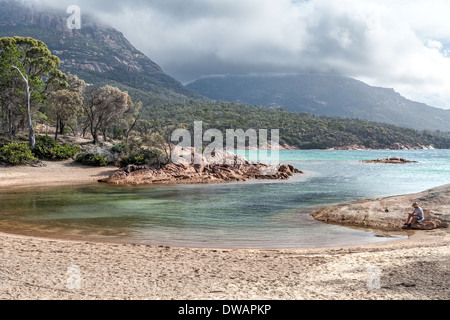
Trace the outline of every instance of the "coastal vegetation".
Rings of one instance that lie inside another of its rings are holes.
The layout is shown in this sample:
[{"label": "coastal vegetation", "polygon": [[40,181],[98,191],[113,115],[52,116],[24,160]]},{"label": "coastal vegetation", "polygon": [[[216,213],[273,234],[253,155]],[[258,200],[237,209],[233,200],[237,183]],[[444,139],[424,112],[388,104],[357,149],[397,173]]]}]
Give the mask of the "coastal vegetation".
[{"label": "coastal vegetation", "polygon": [[192,101],[182,104],[148,106],[143,108],[141,119],[136,127],[136,131],[143,133],[154,131],[175,124],[182,124],[192,130],[193,121],[203,121],[204,131],[213,128],[224,132],[228,129],[256,129],[280,129],[280,144],[298,149],[319,149],[342,148],[353,146],[369,149],[391,149],[433,147],[439,149],[445,149],[450,148],[450,134],[446,133],[426,131],[419,131],[387,124],[357,119],[344,119],[336,117],[317,116],[312,114],[291,112],[282,109],[272,110],[260,107],[227,102],[196,102]]},{"label": "coastal vegetation", "polygon": [[97,154],[91,153],[82,153],[77,156],[76,161],[77,162],[83,165],[98,167],[106,166],[108,163],[105,157],[105,156]]},{"label": "coastal vegetation", "polygon": [[120,161],[119,165],[122,169],[130,165],[134,165],[138,166],[145,165],[157,165],[159,166],[163,164],[168,162],[168,158],[164,157],[164,153],[158,149],[155,148],[151,149],[136,149],[131,151],[128,156],[123,157]]},{"label": "coastal vegetation", "polygon": [[[58,135],[70,134],[86,136],[89,131],[94,144],[99,144],[99,133],[107,142],[108,132],[116,130],[128,134],[130,123],[135,123],[141,103],[134,104],[127,92],[123,92],[117,88],[110,86],[97,87],[93,86],[88,87],[84,81],[73,75],[67,75],[58,70],[60,59],[52,54],[44,42],[32,38],[12,37],[9,38],[0,38],[0,132],[2,148],[1,161],[10,164],[23,164],[31,160],[31,153],[41,160],[61,160],[74,157],[80,150],[79,146],[57,145]],[[50,126],[54,128],[55,140],[46,137],[36,137],[36,129],[39,126],[46,128]],[[24,146],[20,135],[28,129],[28,149]]]},{"label": "coastal vegetation", "polygon": [[[12,37],[12,38],[0,38],[0,88],[2,104],[2,114],[6,114],[4,121],[10,137],[14,134],[14,116],[18,113],[15,109],[19,108],[19,113],[26,114],[27,123],[29,132],[29,144],[33,150],[35,146],[35,133],[32,116],[32,103],[35,104],[42,102],[45,98],[48,91],[55,90],[68,86],[65,80],[66,76],[58,69],[60,62],[59,58],[53,55],[44,43],[41,41],[30,38]],[[13,105],[10,100],[19,96],[24,97]]]},{"label": "coastal vegetation", "polygon": [[[104,165],[112,163],[122,166],[152,164],[161,165],[170,161],[171,133],[176,129],[187,129],[193,132],[194,121],[203,121],[203,130],[218,129],[225,135],[227,129],[241,130],[280,129],[280,146],[298,149],[360,148],[365,149],[450,148],[450,133],[420,131],[364,120],[321,116],[220,101],[188,100],[183,102],[135,103],[129,93],[111,85],[89,84],[75,75],[62,73],[59,69],[60,59],[49,51],[45,43],[31,38],[0,38],[0,161],[10,164],[24,164],[36,159],[53,161],[74,158],[81,163],[91,165]],[[58,143],[60,136],[82,137],[91,140],[92,145],[103,145],[114,157],[105,156],[101,152],[86,150],[85,146],[73,146]],[[28,148],[23,144],[28,140]],[[55,135],[50,139],[49,134]]]},{"label": "coastal vegetation", "polygon": [[16,143],[11,143],[0,147],[0,161],[12,165],[21,165],[37,161],[27,143],[18,143],[14,142]]},{"label": "coastal vegetation", "polygon": [[36,144],[33,150],[26,142],[14,142],[6,144],[0,147],[0,162],[12,165],[35,164],[38,160],[59,161],[70,159],[80,152],[81,148],[78,146],[71,146],[68,144],[58,144],[57,141],[47,136],[38,136],[36,139]]},{"label": "coastal vegetation", "polygon": [[47,136],[38,136],[37,138],[36,147],[32,151],[35,156],[39,159],[52,161],[65,160],[72,158],[82,150],[79,146],[71,146],[68,144],[58,144],[57,141]]}]

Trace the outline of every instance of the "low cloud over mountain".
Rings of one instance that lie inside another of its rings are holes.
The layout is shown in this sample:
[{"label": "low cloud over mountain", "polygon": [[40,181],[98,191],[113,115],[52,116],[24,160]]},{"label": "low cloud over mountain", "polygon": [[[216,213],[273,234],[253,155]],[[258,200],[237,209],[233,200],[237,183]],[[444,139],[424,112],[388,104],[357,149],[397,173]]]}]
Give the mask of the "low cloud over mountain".
[{"label": "low cloud over mountain", "polygon": [[88,13],[124,32],[125,36],[142,51],[160,64],[166,72],[183,82],[188,82],[203,75],[224,73],[283,72],[302,72],[306,71],[333,72],[362,80],[372,85],[393,88],[408,98],[442,108],[450,108],[450,59],[449,55],[450,31],[450,21],[447,16],[450,11],[450,2],[442,0],[427,1],[423,0],[344,0],[340,1],[328,0],[243,0],[237,1],[221,0],[121,1],[114,0],[110,1],[65,0],[61,1],[39,0],[23,0],[36,5],[50,4],[63,9],[72,4],[78,4],[84,13]]}]

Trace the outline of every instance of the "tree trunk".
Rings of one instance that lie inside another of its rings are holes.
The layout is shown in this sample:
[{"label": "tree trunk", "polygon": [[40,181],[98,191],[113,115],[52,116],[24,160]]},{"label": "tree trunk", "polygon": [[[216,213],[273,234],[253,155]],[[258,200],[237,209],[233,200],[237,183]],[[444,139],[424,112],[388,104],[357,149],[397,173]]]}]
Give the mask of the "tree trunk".
[{"label": "tree trunk", "polygon": [[94,140],[93,143],[94,145],[98,145],[99,141],[98,134],[98,122],[97,125],[94,125],[94,122],[93,117],[90,117],[89,121],[90,123],[90,128],[91,134]]},{"label": "tree trunk", "polygon": [[57,141],[58,137],[59,123],[60,123],[59,119],[57,119],[56,124],[55,137],[55,141]]},{"label": "tree trunk", "polygon": [[82,129],[82,137],[85,138],[88,128],[89,130],[89,125],[85,127]]},{"label": "tree trunk", "polygon": [[32,121],[31,112],[31,97],[28,79],[28,77],[26,81],[27,97],[27,101],[28,117],[29,137],[29,144],[31,149],[34,150],[36,146],[36,137],[35,132]]},{"label": "tree trunk", "polygon": [[70,125],[69,127],[72,133],[73,137],[76,137],[77,135],[77,133],[75,129]]},{"label": "tree trunk", "polygon": [[8,104],[7,118],[8,132],[9,139],[12,141],[13,137],[13,123],[11,106]]},{"label": "tree trunk", "polygon": [[94,141],[93,140],[94,145],[98,145],[99,143],[98,133],[98,129],[96,128],[95,128],[91,130],[91,133],[93,137]]},{"label": "tree trunk", "polygon": [[63,135],[64,135],[65,131],[66,123],[65,125],[64,121],[60,120],[60,134]]},{"label": "tree trunk", "polygon": [[36,146],[36,139],[35,132],[32,121],[31,112],[31,96],[29,84],[28,77],[27,75],[24,76],[20,70],[15,66],[11,66],[16,70],[17,70],[22,77],[26,84],[27,104],[28,121],[29,133],[29,145],[32,150],[34,150]]},{"label": "tree trunk", "polygon": [[134,128],[139,120],[140,116],[139,114],[135,119],[134,122],[126,133],[126,142],[128,143],[129,136],[131,132]]}]

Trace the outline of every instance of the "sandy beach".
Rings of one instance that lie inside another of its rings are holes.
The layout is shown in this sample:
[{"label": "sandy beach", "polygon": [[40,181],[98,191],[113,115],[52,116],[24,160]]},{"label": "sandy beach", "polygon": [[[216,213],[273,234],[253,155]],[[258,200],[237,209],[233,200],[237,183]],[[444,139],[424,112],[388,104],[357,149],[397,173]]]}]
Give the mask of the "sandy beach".
[{"label": "sandy beach", "polygon": [[[227,250],[175,248],[140,245],[47,239],[5,234],[0,234],[0,299],[5,300],[62,300],[124,300],[128,299],[171,300],[199,299],[248,300],[258,299],[281,300],[353,299],[438,300],[448,300],[450,296],[450,234],[447,228],[430,231],[408,231],[409,238],[381,244],[341,248],[302,250]],[[0,189],[25,186],[92,183],[108,175],[115,168],[84,168],[65,162],[48,164],[42,168],[21,167],[17,168],[0,168]]]},{"label": "sandy beach", "polygon": [[73,185],[95,183],[100,179],[104,179],[117,170],[115,167],[89,167],[80,165],[71,160],[59,162],[43,162],[45,166],[41,167],[20,166],[20,167],[0,167],[0,190],[3,188],[10,188],[38,186]]}]

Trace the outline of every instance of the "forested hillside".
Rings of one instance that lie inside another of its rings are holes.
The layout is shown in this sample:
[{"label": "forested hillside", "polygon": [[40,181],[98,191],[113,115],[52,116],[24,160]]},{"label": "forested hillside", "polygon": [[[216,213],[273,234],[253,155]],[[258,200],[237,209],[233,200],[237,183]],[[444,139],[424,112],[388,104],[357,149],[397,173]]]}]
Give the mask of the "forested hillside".
[{"label": "forested hillside", "polygon": [[188,85],[190,89],[194,90],[211,99],[261,106],[269,108],[283,108],[290,111],[305,112],[318,115],[333,116],[344,118],[355,118],[392,124],[416,129],[450,131],[450,110],[444,110],[406,99],[392,89],[370,86],[354,79],[334,74],[326,74],[306,73],[304,74],[278,75],[230,75],[206,77],[198,80]]},{"label": "forested hillside", "polygon": [[183,124],[187,127],[191,127],[194,121],[203,121],[205,130],[212,128],[217,128],[223,132],[227,129],[280,129],[281,144],[303,149],[321,149],[345,147],[355,145],[367,148],[380,149],[396,148],[400,147],[417,148],[432,146],[436,148],[450,148],[450,134],[439,134],[428,131],[421,132],[411,129],[403,128],[392,125],[354,119],[343,119],[335,117],[317,116],[305,113],[300,114],[283,110],[269,110],[262,107],[222,102],[204,102],[202,103],[191,103],[162,106],[154,106],[144,109],[142,116],[144,120],[140,121],[140,131],[144,132],[150,127],[163,127]]}]

